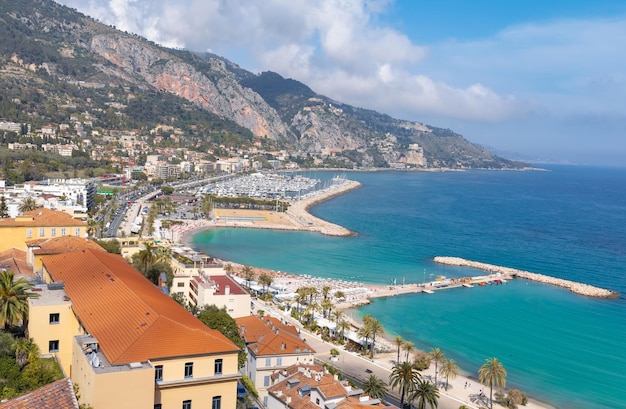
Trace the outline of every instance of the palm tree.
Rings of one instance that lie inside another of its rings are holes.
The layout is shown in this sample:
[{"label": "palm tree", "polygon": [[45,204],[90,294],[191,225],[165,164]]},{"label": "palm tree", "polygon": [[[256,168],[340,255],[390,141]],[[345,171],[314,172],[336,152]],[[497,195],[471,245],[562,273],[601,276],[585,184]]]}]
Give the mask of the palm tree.
[{"label": "palm tree", "polygon": [[2,329],[12,325],[18,325],[28,317],[28,297],[39,298],[39,294],[31,292],[33,285],[23,278],[14,279],[14,272],[10,270],[0,271],[0,324]]},{"label": "palm tree", "polygon": [[40,355],[39,349],[37,345],[32,338],[18,338],[13,345],[15,351],[15,355],[16,361],[20,368],[24,368],[27,364],[35,362],[39,359]]},{"label": "palm tree", "polygon": [[413,364],[406,362],[398,363],[393,367],[389,380],[389,385],[393,388],[398,388],[401,394],[400,407],[404,409],[404,400],[407,392],[413,390],[421,380],[421,376]]},{"label": "palm tree", "polygon": [[372,318],[369,323],[369,332],[372,338],[372,345],[370,354],[370,358],[374,359],[373,358],[375,353],[375,344],[377,336],[383,336],[385,332],[383,326],[378,319]]},{"label": "palm tree", "polygon": [[400,358],[400,350],[402,346],[403,346],[405,341],[404,340],[401,336],[397,335],[392,342],[397,346],[397,358],[396,363],[398,363]]},{"label": "palm tree", "polygon": [[328,318],[330,318],[330,312],[333,306],[333,304],[331,300],[326,298],[321,301],[320,304],[322,310],[322,314],[325,319],[327,316],[327,311],[328,313]]},{"label": "palm tree", "polygon": [[457,375],[459,368],[455,361],[451,359],[446,359],[442,364],[441,368],[441,372],[446,378],[446,384],[445,388],[447,392],[447,390],[449,385],[449,378],[455,379]]},{"label": "palm tree", "polygon": [[37,203],[35,199],[31,197],[25,197],[21,202],[18,208],[19,211],[23,213],[24,212],[35,210],[41,207]]},{"label": "palm tree", "polygon": [[255,278],[255,274],[252,268],[251,267],[246,265],[242,269],[243,276],[247,283],[247,287],[250,288],[250,282]]},{"label": "palm tree", "polygon": [[348,321],[341,319],[337,324],[337,329],[340,333],[342,339],[345,340],[344,334],[345,336],[345,331],[350,329],[350,324]]},{"label": "palm tree", "polygon": [[409,358],[409,354],[415,350],[414,344],[412,342],[408,341],[407,341],[403,344],[402,348],[406,353],[406,357],[405,362],[408,362]]},{"label": "palm tree", "polygon": [[437,383],[438,367],[438,363],[444,361],[445,359],[445,355],[439,348],[435,348],[430,351],[429,355],[430,355],[432,360],[435,364],[435,386]]},{"label": "palm tree", "polygon": [[331,321],[332,320],[337,323],[343,318],[343,311],[337,308],[333,308],[330,314]]},{"label": "palm tree", "polygon": [[387,394],[388,390],[386,383],[384,381],[372,374],[362,386],[362,390],[372,399],[378,399],[384,402],[385,395]]},{"label": "palm tree", "polygon": [[420,380],[415,387],[412,392],[410,397],[410,401],[415,403],[415,409],[437,408],[438,406],[439,391],[435,384],[434,384],[429,381]]},{"label": "palm tree", "polygon": [[161,262],[169,264],[171,260],[173,254],[171,248],[167,247],[157,247],[155,251],[155,262]]},{"label": "palm tree", "polygon": [[492,397],[493,393],[493,386],[506,387],[506,379],[507,373],[503,365],[496,357],[486,359],[486,362],[480,367],[478,372],[479,376],[479,381],[484,384],[488,384],[490,387],[490,407],[493,408],[493,401]]},{"label": "palm tree", "polygon": [[142,274],[146,275],[154,263],[156,263],[156,257],[152,250],[152,245],[149,243],[145,243],[143,250],[139,251],[138,256],[139,254],[139,261],[140,267]]},{"label": "palm tree", "polygon": [[334,292],[333,297],[336,299],[340,299],[345,298],[345,293],[343,292],[344,291],[338,290]]},{"label": "palm tree", "polygon": [[266,273],[262,273],[258,278],[259,284],[263,285],[264,293],[268,293],[267,292],[269,288],[273,283],[273,277],[270,275]]},{"label": "palm tree", "polygon": [[323,298],[324,300],[328,299],[329,293],[331,289],[331,287],[327,285],[326,285],[322,288],[322,292]]}]

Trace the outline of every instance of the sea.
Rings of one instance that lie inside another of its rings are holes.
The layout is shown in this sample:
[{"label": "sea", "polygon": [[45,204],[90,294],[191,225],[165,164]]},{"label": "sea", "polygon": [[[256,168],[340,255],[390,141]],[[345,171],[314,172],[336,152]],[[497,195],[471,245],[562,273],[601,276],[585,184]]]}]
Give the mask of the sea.
[{"label": "sea", "polygon": [[[361,182],[362,187],[312,207],[310,213],[356,232],[353,237],[330,237],[315,233],[226,228],[206,230],[193,236],[192,246],[211,255],[234,262],[286,272],[392,286],[431,281],[437,277],[457,278],[485,273],[468,268],[437,265],[431,260],[436,256],[451,256],[519,269],[594,285],[621,293],[616,299],[595,299],[574,294],[564,289],[519,279],[492,286],[449,289],[430,294],[402,295],[372,300],[369,305],[347,312],[357,318],[368,313],[382,321],[388,336],[400,335],[425,351],[438,347],[467,374],[475,377],[486,358],[497,357],[507,369],[507,388],[518,388],[535,399],[559,408],[587,409],[626,408],[626,169],[561,165],[547,165],[536,171],[399,172],[393,171],[347,173],[347,178]],[[311,171],[304,176],[327,179],[337,174]]]}]

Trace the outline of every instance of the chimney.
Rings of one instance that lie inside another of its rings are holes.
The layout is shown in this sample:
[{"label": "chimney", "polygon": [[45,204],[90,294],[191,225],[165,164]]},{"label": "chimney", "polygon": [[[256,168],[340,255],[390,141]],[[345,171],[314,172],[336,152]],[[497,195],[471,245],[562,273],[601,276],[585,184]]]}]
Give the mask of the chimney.
[{"label": "chimney", "polygon": [[225,287],[225,295],[230,295],[230,287],[231,286],[227,285]]}]

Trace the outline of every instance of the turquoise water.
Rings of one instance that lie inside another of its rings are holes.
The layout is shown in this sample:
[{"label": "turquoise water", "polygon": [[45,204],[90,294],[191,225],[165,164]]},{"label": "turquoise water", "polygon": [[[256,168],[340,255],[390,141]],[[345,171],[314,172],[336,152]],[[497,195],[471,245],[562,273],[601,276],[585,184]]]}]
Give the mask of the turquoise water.
[{"label": "turquoise water", "polygon": [[[342,225],[358,233],[356,237],[334,238],[313,233],[236,229],[224,229],[202,232],[194,237],[194,246],[214,256],[256,266],[297,273],[383,284],[393,281],[421,282],[432,274],[458,277],[472,274],[471,270],[437,265],[430,262],[435,255],[448,255],[517,268],[596,285],[626,294],[626,170],[562,166],[552,166],[548,172],[493,172],[413,173],[391,172],[350,174],[349,178],[362,181],[362,188],[318,205],[311,210],[315,215]],[[399,334],[426,350],[438,345],[466,371],[474,375],[485,358],[495,356],[502,360],[509,373],[508,384],[561,408],[626,408],[626,352],[622,349],[626,335],[626,299],[600,300],[577,296],[558,288],[517,280],[505,285],[449,290],[432,295],[411,295],[378,299],[358,310],[359,314],[370,313],[382,321],[388,333]]]}]

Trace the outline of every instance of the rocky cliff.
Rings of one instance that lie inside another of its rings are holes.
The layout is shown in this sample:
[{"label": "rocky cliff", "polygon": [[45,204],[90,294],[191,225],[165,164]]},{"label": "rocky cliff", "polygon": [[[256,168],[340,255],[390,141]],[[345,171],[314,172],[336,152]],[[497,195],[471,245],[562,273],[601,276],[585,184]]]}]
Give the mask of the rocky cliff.
[{"label": "rocky cliff", "polygon": [[[314,157],[316,162],[348,167],[437,168],[519,168],[525,164],[504,160],[449,130],[431,127],[417,122],[401,121],[377,112],[353,107],[317,94],[306,85],[273,73],[252,74],[219,56],[164,48],[142,38],[101,24],[73,10],[45,0],[0,1],[0,9],[4,17],[0,21],[0,52],[5,62],[17,58],[26,66],[32,67],[33,81],[46,84],[47,93],[59,93],[58,102],[82,94],[67,87],[73,86],[109,89],[116,101],[107,103],[102,109],[108,112],[114,107],[118,108],[117,116],[112,112],[99,119],[109,121],[98,125],[119,126],[123,123],[140,126],[133,116],[138,112],[160,120],[172,121],[160,106],[143,107],[126,103],[116,87],[128,90],[132,88],[135,101],[141,92],[159,95],[167,93],[218,117],[225,123],[233,123],[250,131],[259,143],[268,140],[303,157]],[[182,113],[193,109],[171,99],[154,97],[141,99],[144,104],[163,103],[164,99]],[[208,120],[213,124],[220,121]]]}]

